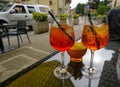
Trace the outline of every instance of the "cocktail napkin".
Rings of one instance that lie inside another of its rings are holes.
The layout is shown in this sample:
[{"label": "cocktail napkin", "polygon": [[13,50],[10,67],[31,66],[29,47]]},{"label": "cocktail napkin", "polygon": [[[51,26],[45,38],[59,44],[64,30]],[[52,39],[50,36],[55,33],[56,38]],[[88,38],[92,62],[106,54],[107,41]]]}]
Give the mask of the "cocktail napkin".
[{"label": "cocktail napkin", "polygon": [[117,74],[118,80],[120,80],[120,53],[119,53],[116,66]]}]

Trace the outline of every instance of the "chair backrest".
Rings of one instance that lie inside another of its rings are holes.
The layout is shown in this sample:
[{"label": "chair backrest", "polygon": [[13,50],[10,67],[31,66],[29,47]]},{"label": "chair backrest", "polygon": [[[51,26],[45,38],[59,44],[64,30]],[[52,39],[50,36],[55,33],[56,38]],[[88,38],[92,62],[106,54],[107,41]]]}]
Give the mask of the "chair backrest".
[{"label": "chair backrest", "polygon": [[17,27],[26,27],[26,21],[20,20],[22,21],[17,21]]},{"label": "chair backrest", "polygon": [[25,34],[23,33],[27,33],[26,25],[26,21],[22,20],[18,21],[17,22],[17,29],[18,33]]}]

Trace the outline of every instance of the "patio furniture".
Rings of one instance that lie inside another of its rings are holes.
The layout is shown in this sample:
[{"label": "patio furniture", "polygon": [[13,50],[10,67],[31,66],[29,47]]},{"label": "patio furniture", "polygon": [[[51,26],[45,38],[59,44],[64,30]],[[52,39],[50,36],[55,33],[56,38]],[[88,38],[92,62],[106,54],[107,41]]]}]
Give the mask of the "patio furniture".
[{"label": "patio furniture", "polygon": [[26,21],[18,21],[17,24],[17,28],[12,30],[10,29],[11,30],[8,29],[7,35],[9,47],[10,45],[10,36],[17,36],[18,46],[19,48],[20,46],[20,42],[19,37],[21,40],[22,41],[23,41],[21,35],[24,34],[26,35],[30,44],[31,44],[31,42],[29,36],[27,32],[26,23]]}]

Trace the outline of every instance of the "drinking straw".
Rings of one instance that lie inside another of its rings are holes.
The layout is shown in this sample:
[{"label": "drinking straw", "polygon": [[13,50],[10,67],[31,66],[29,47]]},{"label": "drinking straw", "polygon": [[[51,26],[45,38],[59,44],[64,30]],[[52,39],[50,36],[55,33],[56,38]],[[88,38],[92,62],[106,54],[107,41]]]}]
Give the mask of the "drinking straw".
[{"label": "drinking straw", "polygon": [[93,25],[92,20],[91,22],[91,17],[90,12],[88,12],[88,16],[90,24]]},{"label": "drinking straw", "polygon": [[[93,25],[91,18],[90,12],[88,12],[88,16],[90,24],[90,25],[94,26]],[[91,27],[91,31],[92,31],[94,35],[96,35],[96,31],[92,28],[94,27]]]},{"label": "drinking straw", "polygon": [[57,24],[57,25],[61,27],[60,23],[56,20],[54,16],[51,12],[52,11],[48,11],[48,12]]},{"label": "drinking straw", "polygon": [[61,25],[56,19],[52,13],[50,12],[52,11],[48,11],[48,12],[56,23],[63,32],[73,41],[75,40],[67,33],[66,32],[65,30]]},{"label": "drinking straw", "polygon": [[97,48],[99,49],[100,48],[100,44],[99,39],[98,41],[96,34],[97,36],[97,33],[93,28],[93,24],[91,18],[90,12],[88,12],[88,16],[90,24],[91,26],[92,24],[91,28],[90,26],[92,32],[95,37],[95,40],[97,44]]}]

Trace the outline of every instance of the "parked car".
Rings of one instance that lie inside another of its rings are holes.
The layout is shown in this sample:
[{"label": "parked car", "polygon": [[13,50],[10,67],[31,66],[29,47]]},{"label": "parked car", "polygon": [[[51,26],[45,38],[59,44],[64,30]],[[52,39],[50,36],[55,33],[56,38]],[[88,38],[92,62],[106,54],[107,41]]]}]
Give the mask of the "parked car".
[{"label": "parked car", "polygon": [[3,23],[12,24],[16,24],[18,20],[25,20],[28,26],[28,27],[32,27],[33,18],[32,17],[32,12],[39,12],[43,13],[48,14],[48,20],[50,23],[52,20],[52,19],[50,15],[49,16],[48,12],[50,9],[48,6],[44,5],[32,5],[18,4],[10,4],[8,5],[7,5],[0,9],[0,24],[5,24]]}]

